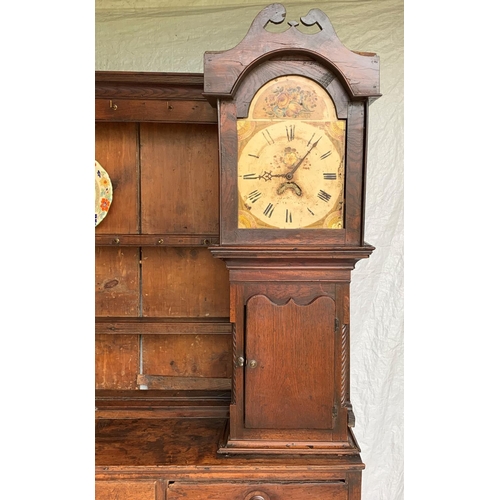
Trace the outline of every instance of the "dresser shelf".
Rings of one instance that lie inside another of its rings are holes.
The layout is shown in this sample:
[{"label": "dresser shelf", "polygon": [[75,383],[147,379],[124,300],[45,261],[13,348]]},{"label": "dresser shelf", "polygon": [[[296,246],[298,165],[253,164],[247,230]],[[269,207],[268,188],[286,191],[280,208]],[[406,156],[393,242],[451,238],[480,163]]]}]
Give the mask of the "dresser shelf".
[{"label": "dresser shelf", "polygon": [[157,335],[180,334],[232,334],[232,326],[228,318],[165,318],[157,317],[153,318],[137,317],[95,317],[95,334],[153,334]]},{"label": "dresser shelf", "polygon": [[219,235],[214,233],[206,234],[96,234],[95,239],[95,246],[130,246],[141,247],[145,246],[166,247],[206,247],[211,245],[215,245],[219,243]]}]

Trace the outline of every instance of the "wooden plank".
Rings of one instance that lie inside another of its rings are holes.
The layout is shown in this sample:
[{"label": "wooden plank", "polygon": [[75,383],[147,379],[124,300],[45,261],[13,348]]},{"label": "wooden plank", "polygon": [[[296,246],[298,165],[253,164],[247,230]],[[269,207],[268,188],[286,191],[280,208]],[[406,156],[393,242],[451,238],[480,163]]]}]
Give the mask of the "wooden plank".
[{"label": "wooden plank", "polygon": [[156,500],[156,481],[132,481],[122,480],[120,481],[97,481],[95,485],[95,500]]},{"label": "wooden plank", "polygon": [[[144,335],[142,343],[143,347],[142,357],[143,363],[143,373],[147,375],[159,375],[173,377],[197,377],[220,378],[230,378],[232,374],[232,339],[230,334],[224,335],[169,335],[165,336],[151,335]],[[159,389],[175,389],[175,387],[153,387]],[[179,389],[196,389],[199,387],[179,387]],[[212,387],[213,390],[221,387]]]},{"label": "wooden plank", "polygon": [[229,317],[229,282],[228,271],[223,261],[214,258],[208,249],[198,248],[149,248],[143,248],[142,264],[143,268],[143,316],[148,317]]},{"label": "wooden plank", "polygon": [[[160,408],[153,407],[145,408],[115,408],[95,411],[95,419],[148,419],[153,420],[162,419],[185,418],[226,418],[230,415],[228,406],[214,407],[205,406],[201,407],[196,406],[190,407],[178,406],[172,407]],[[201,380],[213,380],[211,379],[198,379]]]},{"label": "wooden plank", "polygon": [[348,500],[347,487],[344,481],[325,483],[298,482],[282,483],[263,483],[255,484],[242,482],[214,483],[181,482],[177,481],[168,485],[167,494],[169,500],[187,499],[192,500],[233,500],[237,499],[252,500],[266,500],[271,499],[282,500],[289,499],[312,500]]},{"label": "wooden plank", "polygon": [[96,247],[95,252],[95,316],[139,316],[139,248],[126,248]]},{"label": "wooden plank", "polygon": [[195,406],[227,406],[230,401],[230,393],[226,390],[147,390],[132,391],[128,390],[95,390],[95,396],[96,406],[99,408],[106,408],[116,406],[140,407],[147,406],[167,406],[172,405]]},{"label": "wooden plank", "polygon": [[232,325],[227,318],[180,318],[176,319],[168,318],[124,318],[120,317],[106,318],[101,317],[96,319],[95,330],[95,334],[157,334],[161,335],[182,334],[194,334],[198,335],[209,334],[232,334]]},{"label": "wooden plank", "polygon": [[95,71],[95,97],[105,99],[156,99],[179,100],[192,100],[205,101],[203,94],[203,73],[180,73],[109,71]]},{"label": "wooden plank", "polygon": [[349,107],[349,118],[347,124],[347,135],[348,139],[346,149],[346,172],[345,215],[345,227],[347,228],[346,243],[350,245],[363,245],[361,228],[364,187],[363,183],[365,166],[366,131],[365,125],[365,104],[362,102],[352,102]]},{"label": "wooden plank", "polygon": [[96,86],[108,82],[113,82],[119,84],[152,84],[159,85],[163,88],[167,88],[171,85],[194,86],[202,88],[203,84],[203,73],[163,72],[147,72],[125,71],[95,71],[95,78]]},{"label": "wooden plank", "polygon": [[[283,305],[277,305],[263,295],[257,295],[250,298],[247,303],[246,330],[245,405],[245,428],[258,429],[332,429],[335,386],[334,379],[335,303],[331,297],[321,296],[308,305],[298,305],[292,300]],[[291,368],[283,371],[283,366]]]},{"label": "wooden plank", "polygon": [[109,174],[113,188],[113,200],[107,216],[95,229],[96,234],[109,233],[139,233],[138,190],[137,139],[137,131],[136,124],[130,123],[117,124],[113,123],[95,123],[95,158]]},{"label": "wooden plank", "polygon": [[151,122],[174,123],[201,123],[208,124],[210,123],[217,124],[217,112],[207,101],[191,100],[184,101],[168,100],[130,99],[110,98],[108,99],[95,99],[95,120],[107,122]]},{"label": "wooden plank", "polygon": [[186,247],[217,245],[219,244],[219,235],[214,233],[209,234],[190,235],[182,234],[168,234],[146,235],[103,234],[96,235],[95,240],[95,244],[99,246],[162,246],[179,247],[188,246]]},{"label": "wooden plank", "polygon": [[176,233],[181,234],[219,234],[218,169],[217,126],[152,124],[141,124],[141,194],[142,234]]},{"label": "wooden plank", "polygon": [[139,309],[139,252],[137,248],[125,248],[121,249],[111,248],[101,248],[97,247],[95,253],[95,269],[96,275],[95,294],[95,310],[96,316],[137,316]]},{"label": "wooden plank", "polygon": [[139,337],[136,335],[118,335],[114,336],[104,335],[97,335],[95,339],[95,383],[96,389],[137,389],[136,378],[139,371]]},{"label": "wooden plank", "polygon": [[[145,418],[151,419],[164,418],[221,418],[228,417],[229,410],[230,394],[229,390],[209,390],[200,391],[189,390],[185,391],[155,390],[138,390],[120,391],[100,390],[96,391],[96,418],[126,418],[130,419]],[[149,385],[147,380],[143,380],[145,376],[140,376],[138,383]]]},{"label": "wooden plank", "polygon": [[[151,389],[192,390],[190,389],[201,390],[229,390],[231,387],[231,378],[225,378],[173,377],[154,375],[138,375],[137,380],[137,385],[144,385]],[[200,412],[197,411],[196,416],[200,417]],[[186,414],[186,410],[182,413]]]}]

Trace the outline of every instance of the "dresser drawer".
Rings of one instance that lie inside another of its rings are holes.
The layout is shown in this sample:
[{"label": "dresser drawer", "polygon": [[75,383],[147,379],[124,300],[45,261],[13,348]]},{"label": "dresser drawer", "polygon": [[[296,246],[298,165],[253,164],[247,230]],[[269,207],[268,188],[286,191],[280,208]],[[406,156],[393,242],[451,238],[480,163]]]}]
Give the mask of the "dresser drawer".
[{"label": "dresser drawer", "polygon": [[155,500],[156,496],[155,492],[156,488],[156,481],[97,481],[95,489],[95,500]]},{"label": "dresser drawer", "polygon": [[187,483],[177,482],[169,484],[167,492],[167,500],[293,500],[297,499],[304,500],[348,500],[348,493],[346,484],[341,481],[329,483],[266,483],[262,484],[240,483]]}]

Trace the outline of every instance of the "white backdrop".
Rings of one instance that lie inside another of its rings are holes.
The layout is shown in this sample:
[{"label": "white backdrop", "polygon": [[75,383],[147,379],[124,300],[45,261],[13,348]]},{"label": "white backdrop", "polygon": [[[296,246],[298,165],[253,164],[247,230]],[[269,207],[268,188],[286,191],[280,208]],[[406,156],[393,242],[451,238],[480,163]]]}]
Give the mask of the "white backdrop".
[{"label": "white backdrop", "polygon": [[[361,447],[366,469],[363,474],[363,500],[403,500],[403,28],[403,2],[399,0],[385,0],[301,1],[291,0],[283,3],[287,10],[287,20],[298,20],[312,8],[321,8],[330,19],[341,41],[351,50],[375,52],[380,56],[382,97],[370,106],[366,226],[365,239],[377,248],[370,258],[360,262],[353,274],[351,308],[351,399],[356,417],[355,433]],[[182,72],[203,72],[203,53],[207,50],[226,50],[236,45],[244,36],[257,13],[272,1],[263,2],[220,0],[96,0],[95,46],[96,50],[95,70]]]}]

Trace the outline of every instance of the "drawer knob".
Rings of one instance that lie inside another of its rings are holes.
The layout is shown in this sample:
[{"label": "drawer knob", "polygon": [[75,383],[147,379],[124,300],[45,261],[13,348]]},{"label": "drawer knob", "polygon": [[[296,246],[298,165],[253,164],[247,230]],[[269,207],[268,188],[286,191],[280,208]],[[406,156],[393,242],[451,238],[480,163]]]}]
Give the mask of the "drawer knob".
[{"label": "drawer knob", "polygon": [[255,490],[246,495],[244,500],[270,500],[269,496],[264,492],[259,490]]}]

